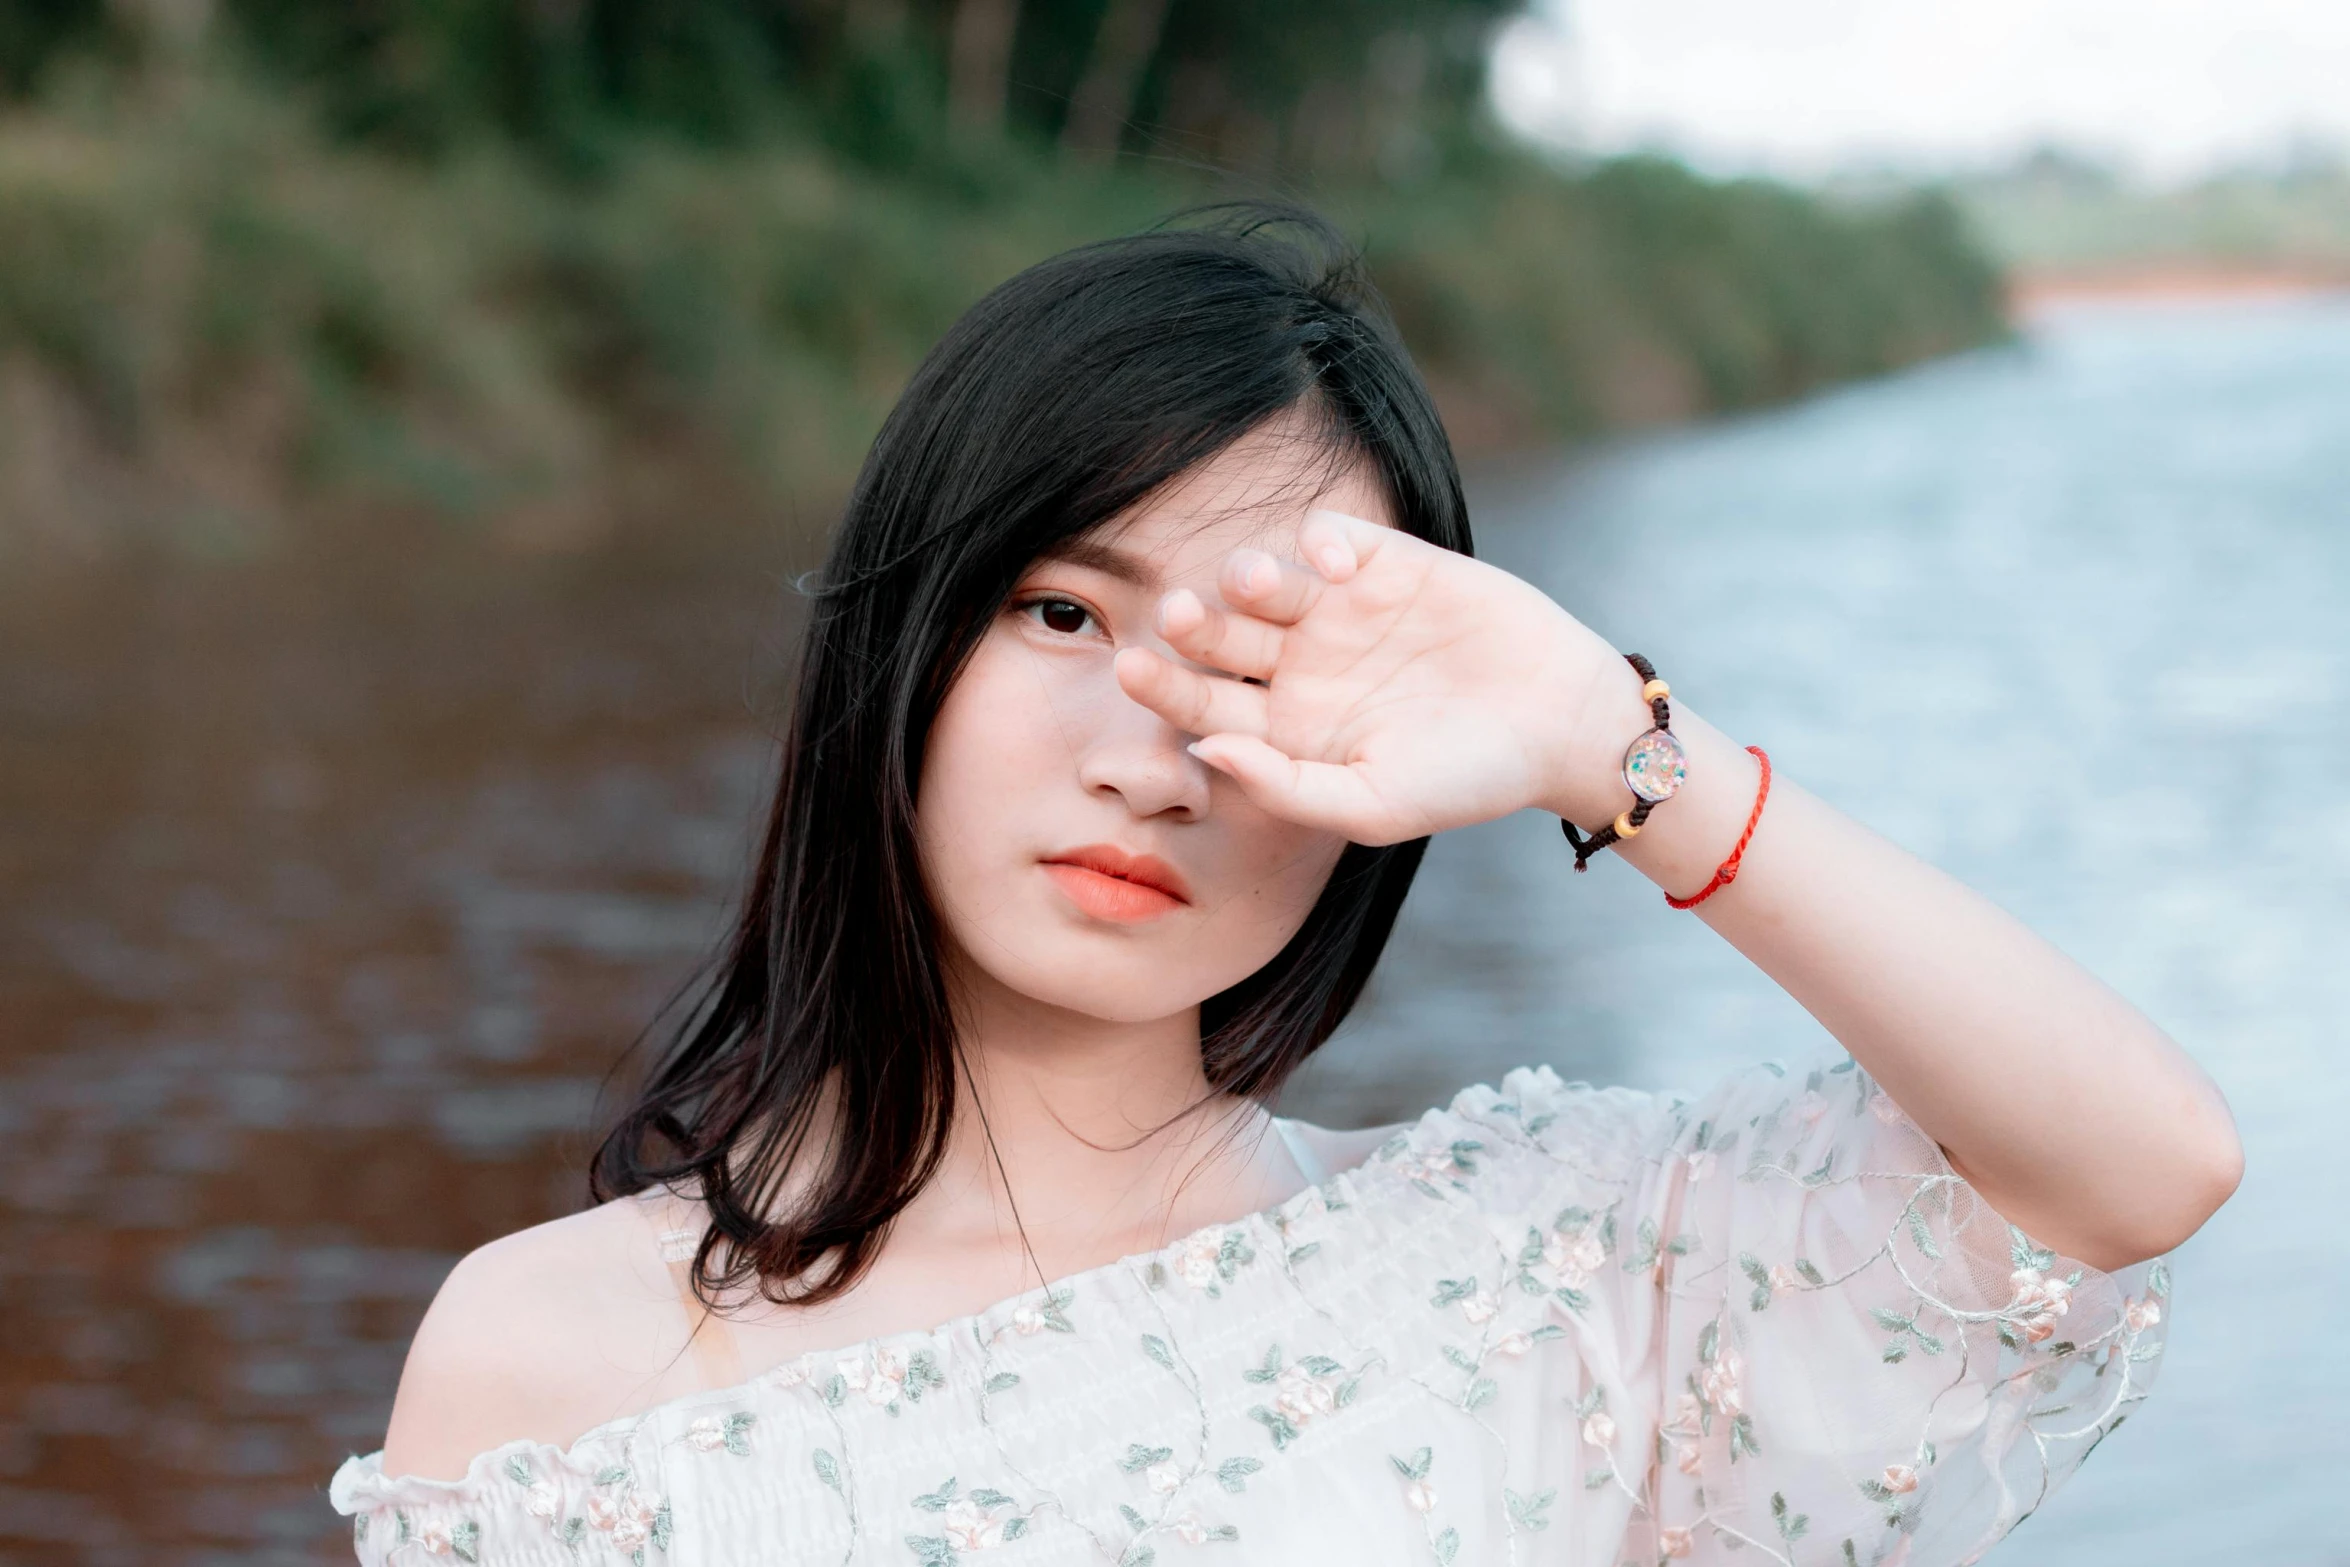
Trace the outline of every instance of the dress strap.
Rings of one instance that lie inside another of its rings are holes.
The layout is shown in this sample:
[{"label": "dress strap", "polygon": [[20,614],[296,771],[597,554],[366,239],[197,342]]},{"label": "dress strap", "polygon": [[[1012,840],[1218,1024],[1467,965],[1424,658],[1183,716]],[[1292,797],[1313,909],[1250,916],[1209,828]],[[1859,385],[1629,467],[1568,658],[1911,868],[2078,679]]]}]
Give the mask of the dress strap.
[{"label": "dress strap", "polygon": [[733,1387],[743,1381],[740,1355],[729,1323],[702,1303],[693,1290],[692,1271],[702,1232],[698,1227],[664,1228],[658,1234],[661,1255],[671,1273],[686,1314],[690,1335],[687,1346],[705,1389]]},{"label": "dress strap", "polygon": [[1329,1180],[1329,1172],[1321,1159],[1314,1153],[1298,1130],[1298,1122],[1277,1116],[1272,1118],[1272,1125],[1284,1144],[1292,1160],[1310,1185],[1319,1186]]}]

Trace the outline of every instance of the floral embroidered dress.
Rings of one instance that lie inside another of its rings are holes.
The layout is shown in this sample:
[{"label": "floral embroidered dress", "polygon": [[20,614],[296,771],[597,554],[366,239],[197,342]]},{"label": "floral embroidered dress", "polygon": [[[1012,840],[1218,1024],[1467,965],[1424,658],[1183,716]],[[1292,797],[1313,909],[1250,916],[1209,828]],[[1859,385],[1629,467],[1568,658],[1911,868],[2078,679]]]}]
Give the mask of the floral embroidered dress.
[{"label": "floral embroidered dress", "polygon": [[2051,1255],[1998,1218],[1852,1061],[1804,1073],[1757,1067],[1696,1100],[1566,1084],[1547,1068],[1520,1069],[1427,1112],[1367,1161],[1272,1209],[937,1327],[805,1356],[731,1388],[688,1396],[596,1428],[565,1449],[521,1440],[479,1456],[456,1482],[386,1477],[378,1455],[346,1461],[331,1485],[366,1564],[675,1567],[947,1564],[980,1554],[1007,1567],[1483,1564],[1760,1563],[1927,1567],[1973,1561],[2031,1511],[2149,1389],[2169,1285],[2160,1261],[2110,1276]]}]

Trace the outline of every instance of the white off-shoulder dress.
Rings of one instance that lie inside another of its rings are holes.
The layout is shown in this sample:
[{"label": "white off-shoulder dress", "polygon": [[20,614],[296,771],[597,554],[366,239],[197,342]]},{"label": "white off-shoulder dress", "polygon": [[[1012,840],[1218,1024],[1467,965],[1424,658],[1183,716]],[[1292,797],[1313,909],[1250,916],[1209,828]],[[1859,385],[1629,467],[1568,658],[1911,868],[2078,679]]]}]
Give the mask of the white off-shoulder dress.
[{"label": "white off-shoulder dress", "polygon": [[2032,1510],[2149,1389],[2170,1287],[2161,1261],[2108,1275],[2049,1254],[1995,1215],[1866,1074],[1844,1058],[1813,1071],[1753,1068],[1698,1099],[1565,1084],[1547,1067],[1517,1070],[1428,1111],[1368,1160],[1270,1210],[1086,1272],[948,1324],[821,1353],[597,1427],[565,1449],[522,1440],[480,1455],[455,1482],[385,1476],[378,1456],[350,1458],[331,1483],[364,1562],[542,1567],[1001,1563],[1005,1567],[1268,1567],[1272,1564],[1802,1564],[1929,1567],[1973,1561]]}]

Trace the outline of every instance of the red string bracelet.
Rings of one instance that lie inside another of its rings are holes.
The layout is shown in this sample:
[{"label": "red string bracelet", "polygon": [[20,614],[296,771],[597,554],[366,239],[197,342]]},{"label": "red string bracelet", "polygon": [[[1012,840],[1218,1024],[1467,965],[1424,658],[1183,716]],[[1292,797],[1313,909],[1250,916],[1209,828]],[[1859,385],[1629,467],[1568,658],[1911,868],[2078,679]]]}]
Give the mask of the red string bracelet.
[{"label": "red string bracelet", "polygon": [[1690,897],[1678,898],[1666,893],[1665,900],[1673,910],[1692,909],[1737,878],[1743,855],[1751,841],[1764,809],[1771,786],[1771,763],[1767,754],[1759,745],[1745,748],[1760,762],[1760,778],[1758,791],[1744,829],[1735,846],[1704,887]]}]

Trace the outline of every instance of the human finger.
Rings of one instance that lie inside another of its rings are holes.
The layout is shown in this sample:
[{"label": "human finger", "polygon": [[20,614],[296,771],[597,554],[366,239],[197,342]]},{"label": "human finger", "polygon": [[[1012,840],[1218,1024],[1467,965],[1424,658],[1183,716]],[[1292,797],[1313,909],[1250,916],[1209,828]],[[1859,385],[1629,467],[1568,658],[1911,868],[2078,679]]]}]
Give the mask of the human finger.
[{"label": "human finger", "polygon": [[1253,802],[1270,813],[1305,826],[1337,833],[1354,841],[1374,844],[1400,840],[1382,829],[1385,812],[1377,795],[1352,767],[1293,759],[1261,739],[1238,733],[1209,734],[1186,749],[1236,781]]},{"label": "human finger", "polygon": [[1282,644],[1282,628],[1253,616],[1233,614],[1208,604],[1190,589],[1180,589],[1160,600],[1158,618],[1160,631],[1177,651],[1192,661],[1242,676],[1269,681],[1279,661]]},{"label": "human finger", "polygon": [[1124,693],[1186,733],[1197,735],[1225,732],[1262,736],[1270,725],[1264,688],[1184,668],[1147,648],[1129,647],[1118,651],[1112,665]]},{"label": "human finger", "polygon": [[1307,512],[1298,532],[1299,555],[1329,582],[1345,582],[1373,558],[1395,531],[1355,516],[1327,508],[1315,508]]},{"label": "human finger", "polygon": [[1218,591],[1228,605],[1247,614],[1278,625],[1294,624],[1310,610],[1326,587],[1325,580],[1314,571],[1293,562],[1279,560],[1253,547],[1232,551],[1218,573]]}]

